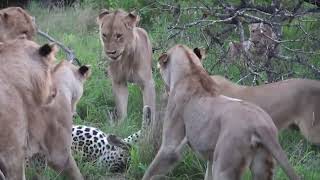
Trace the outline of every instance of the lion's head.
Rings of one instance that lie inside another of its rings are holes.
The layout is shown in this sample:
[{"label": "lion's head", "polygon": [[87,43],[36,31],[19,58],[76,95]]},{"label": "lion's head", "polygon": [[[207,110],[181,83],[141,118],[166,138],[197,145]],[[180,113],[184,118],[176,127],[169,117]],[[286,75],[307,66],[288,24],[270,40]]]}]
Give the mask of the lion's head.
[{"label": "lion's head", "polygon": [[89,65],[83,65],[79,67],[74,65],[71,63],[67,61],[62,61],[57,65],[55,67],[53,73],[53,78],[59,89],[64,94],[71,104],[71,109],[74,114],[76,114],[76,106],[78,102],[82,96],[83,92],[83,86],[85,81],[87,80],[91,73],[91,69]]},{"label": "lion's head", "polygon": [[[201,48],[196,48],[192,51],[189,47],[182,45],[176,45],[168,50],[166,53],[164,53],[159,57],[158,62],[158,68],[160,69],[160,73],[166,85],[167,92],[170,88],[172,88],[176,80],[188,75],[189,72],[193,72],[195,68],[196,69],[199,69],[200,66],[203,69],[201,62],[201,58],[202,59],[205,57],[204,50],[200,49]],[[176,71],[172,71],[176,67]],[[189,65],[191,64],[192,66]]]},{"label": "lion's head", "polygon": [[273,37],[273,33],[272,28],[270,25],[261,23],[254,23],[249,25],[250,37],[250,41],[254,43],[258,43],[263,39],[267,39],[269,36],[269,38]]},{"label": "lion's head", "polygon": [[26,11],[21,8],[17,7],[11,7],[0,10],[0,42],[6,41],[11,39],[15,39],[17,37],[22,36],[26,36],[27,39],[32,40],[36,33],[37,29],[32,16],[29,15]]},{"label": "lion's head", "polygon": [[100,29],[100,36],[103,47],[104,45],[104,50],[106,54],[110,60],[115,61],[120,60],[127,47],[133,43],[134,39],[134,29],[139,21],[139,17],[133,13],[128,13],[122,10],[117,10],[113,12],[108,10],[104,10],[98,15],[97,19]]},{"label": "lion's head", "polygon": [[29,101],[32,99],[38,104],[47,104],[51,102],[56,95],[56,88],[52,81],[52,74],[53,64],[55,60],[55,56],[57,49],[54,44],[47,44],[40,46],[36,43],[23,38],[16,39],[0,43],[0,62],[2,65],[0,71],[1,71],[0,78],[5,79],[15,88],[24,93],[20,94]]}]

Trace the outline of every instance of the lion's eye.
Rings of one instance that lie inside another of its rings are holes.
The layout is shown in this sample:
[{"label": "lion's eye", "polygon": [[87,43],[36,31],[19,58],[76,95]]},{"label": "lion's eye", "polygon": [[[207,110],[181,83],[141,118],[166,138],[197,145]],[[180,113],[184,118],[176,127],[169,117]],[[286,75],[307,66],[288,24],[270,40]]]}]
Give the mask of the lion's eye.
[{"label": "lion's eye", "polygon": [[117,33],[116,36],[117,39],[120,39],[123,35],[119,33]]},{"label": "lion's eye", "polygon": [[107,35],[104,33],[102,34],[103,38],[107,38]]}]

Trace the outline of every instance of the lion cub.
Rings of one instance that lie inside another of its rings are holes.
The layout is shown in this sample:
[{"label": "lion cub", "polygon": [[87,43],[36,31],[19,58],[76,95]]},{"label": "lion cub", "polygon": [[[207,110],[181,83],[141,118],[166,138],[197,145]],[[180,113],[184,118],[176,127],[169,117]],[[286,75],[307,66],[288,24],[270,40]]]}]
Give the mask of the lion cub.
[{"label": "lion cub", "polygon": [[[277,129],[269,115],[257,106],[240,100],[227,97],[219,94],[217,85],[210,77],[204,69],[197,55],[187,47],[182,45],[177,45],[172,48],[166,53],[162,55],[159,59],[160,72],[166,84],[169,88],[169,100],[165,117],[162,142],[160,150],[144,175],[143,180],[148,180],[157,175],[163,175],[167,173],[180,158],[180,155],[184,145],[189,144],[193,150],[197,152],[208,161],[208,165],[206,175],[206,180],[212,179],[219,180],[236,180],[241,178],[245,168],[249,167],[255,180],[272,179],[273,161],[272,156],[276,159],[290,179],[295,180],[299,179],[293,168],[289,163],[286,155],[279,144],[277,138]],[[214,168],[211,166],[214,162]]]},{"label": "lion cub", "polygon": [[[68,165],[70,169],[65,170],[71,179],[82,179],[81,175],[71,155],[71,146],[72,138],[71,140],[72,128],[72,116],[76,111],[76,105],[83,93],[83,85],[85,81],[91,74],[90,66],[85,65],[78,67],[67,61],[62,61],[54,67],[52,76],[53,82],[57,88],[57,94],[53,103],[49,106],[42,109],[41,119],[39,118],[34,119],[33,125],[31,125],[30,136],[34,137],[29,143],[29,147],[27,153],[27,165],[37,166],[35,168],[39,171],[45,167],[48,159],[49,165],[56,170],[61,171]],[[38,145],[39,142],[46,144],[48,150],[43,150],[43,147]],[[46,133],[46,129],[52,130]],[[51,142],[46,142],[47,138]]]},{"label": "lion cub", "polygon": [[146,31],[143,29],[136,26],[139,21],[139,16],[119,10],[112,12],[108,10],[104,10],[97,18],[100,30],[100,36],[101,42],[104,48],[104,51],[109,60],[108,73],[111,76],[113,92],[115,96],[116,108],[118,117],[122,120],[127,116],[127,112],[128,90],[127,83],[132,82],[137,84],[141,88],[143,96],[143,102],[144,106],[149,106],[151,109],[153,117],[155,114],[155,92],[154,81],[152,75],[152,49],[150,41]]}]

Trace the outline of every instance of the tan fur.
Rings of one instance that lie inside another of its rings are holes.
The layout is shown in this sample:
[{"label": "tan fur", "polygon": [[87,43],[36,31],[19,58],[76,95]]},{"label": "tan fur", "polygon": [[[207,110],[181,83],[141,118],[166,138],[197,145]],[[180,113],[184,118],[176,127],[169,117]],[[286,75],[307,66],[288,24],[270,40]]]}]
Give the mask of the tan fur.
[{"label": "tan fur", "polygon": [[100,38],[106,55],[110,61],[108,69],[108,73],[111,77],[112,81],[112,86],[115,97],[118,116],[122,119],[127,116],[127,110],[128,92],[127,83],[130,82],[136,83],[141,89],[143,93],[143,105],[151,107],[153,116],[154,116],[155,106],[155,95],[154,82],[152,76],[152,49],[150,41],[145,30],[136,26],[139,20],[139,16],[119,10],[112,12],[105,10],[98,16],[97,20],[100,28]]},{"label": "tan fur", "polygon": [[160,63],[160,72],[166,84],[170,89],[169,99],[163,129],[163,134],[161,147],[157,155],[144,175],[143,180],[153,179],[158,175],[163,175],[167,173],[180,158],[181,153],[183,146],[187,144],[195,151],[208,161],[208,167],[205,179],[232,180],[240,179],[246,167],[250,167],[255,180],[268,179],[272,176],[272,171],[273,167],[270,163],[270,157],[274,156],[286,173],[292,179],[299,179],[294,170],[289,163],[286,155],[279,144],[277,138],[277,129],[273,123],[269,115],[257,106],[247,102],[228,98],[219,94],[219,89],[217,85],[204,70],[199,59],[187,46],[177,45],[169,50],[166,54],[159,59]]},{"label": "tan fur", "polygon": [[251,87],[249,86],[240,86],[220,76],[211,76],[214,81],[216,81],[224,95],[245,100],[256,104],[265,110],[272,118],[275,124],[279,130],[286,128],[293,123],[298,126],[302,134],[312,143],[320,146],[320,112],[317,110],[320,106],[320,83],[319,81],[304,79],[290,79],[269,84]]},{"label": "tan fur", "polygon": [[[78,102],[82,96],[83,92],[83,86],[86,79],[88,79],[91,74],[91,70],[89,65],[84,65],[80,67],[78,67],[74,65],[67,61],[62,61],[62,62],[58,64],[55,68],[54,73],[54,81],[55,79],[57,85],[65,95],[71,107],[73,114],[76,114],[76,106]],[[81,69],[84,68],[83,70]]]},{"label": "tan fur", "polygon": [[45,45],[40,48],[36,43],[23,39],[17,39],[3,43],[0,47],[0,57],[1,67],[0,80],[2,85],[0,89],[0,125],[0,170],[8,180],[18,180],[25,179],[24,170],[24,160],[26,155],[30,156],[34,153],[40,153],[45,154],[49,161],[49,165],[59,173],[66,174],[71,179],[83,179],[71,154],[72,108],[60,86],[56,77],[61,70],[63,66],[54,69],[52,64],[54,60],[55,48],[49,45]]},{"label": "tan fur", "polygon": [[33,19],[26,11],[19,7],[11,7],[0,10],[0,42],[1,42],[17,38],[17,37],[26,36],[28,40],[32,40],[35,35],[37,31],[36,26],[33,20]]},{"label": "tan fur", "polygon": [[255,57],[262,56],[268,56],[271,51],[274,51],[275,46],[275,42],[271,39],[277,39],[275,34],[273,31],[271,26],[266,24],[260,23],[253,23],[255,24],[250,24],[249,27],[250,34],[249,41],[251,42],[249,50],[251,54]]},{"label": "tan fur", "polygon": [[301,132],[307,140],[320,147],[320,114],[317,110],[320,105],[320,82],[315,80],[303,79],[290,79],[273,83],[257,86],[243,86],[236,84],[229,80],[219,75],[211,76],[211,77],[219,86],[221,93],[227,96],[245,100],[253,103],[264,109],[272,118],[277,128],[280,130],[287,128],[291,125],[295,125],[298,126]]},{"label": "tan fur", "polygon": [[31,41],[24,39],[16,39],[18,40],[9,41],[0,45],[0,84],[0,125],[0,171],[3,173],[7,180],[19,180],[24,179],[24,169],[23,165],[28,136],[27,136],[28,119],[32,117],[35,111],[42,106],[47,106],[54,101],[55,92],[51,77],[51,65],[54,60],[49,55],[44,57],[39,55],[40,46]]},{"label": "tan fur", "polygon": [[74,180],[82,179],[82,177],[71,154],[71,144],[72,116],[75,111],[76,104],[82,95],[83,91],[83,84],[90,73],[90,69],[88,68],[84,71],[80,71],[83,66],[79,68],[66,61],[63,61],[54,68],[53,79],[58,88],[58,94],[54,103],[49,106],[42,108],[37,116],[29,122],[29,137],[33,137],[28,140],[28,150],[27,156],[30,157],[34,154],[43,154],[46,158],[50,166],[58,172],[64,172],[71,179],[76,179]]}]

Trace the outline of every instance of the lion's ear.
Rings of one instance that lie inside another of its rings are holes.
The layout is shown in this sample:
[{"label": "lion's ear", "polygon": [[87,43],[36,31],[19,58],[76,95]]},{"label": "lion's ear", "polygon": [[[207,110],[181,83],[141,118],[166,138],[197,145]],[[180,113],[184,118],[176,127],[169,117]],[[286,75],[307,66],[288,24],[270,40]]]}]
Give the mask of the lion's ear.
[{"label": "lion's ear", "polygon": [[127,23],[130,28],[132,28],[136,26],[140,20],[140,15],[139,17],[135,11],[133,11],[129,13],[126,19],[127,19]]},{"label": "lion's ear", "polygon": [[5,12],[6,13],[0,13],[0,18],[5,22],[7,22],[9,18],[9,14]]},{"label": "lion's ear", "polygon": [[39,52],[39,53],[42,57],[46,57],[50,54],[52,53],[53,49],[53,45],[49,44],[44,44],[44,45],[40,47]]},{"label": "lion's ear", "polygon": [[158,61],[161,66],[165,65],[168,61],[168,57],[167,53],[163,53],[158,59]]},{"label": "lion's ear", "polygon": [[80,67],[79,67],[78,71],[80,75],[86,79],[91,75],[91,66],[89,65],[84,65]]},{"label": "lion's ear", "polygon": [[202,62],[203,58],[204,60],[206,56],[206,49],[202,48],[194,48],[193,51]]},{"label": "lion's ear", "polygon": [[102,18],[106,15],[111,13],[111,11],[106,9],[102,9],[102,10],[98,16],[97,19],[97,23],[100,24]]},{"label": "lion's ear", "polygon": [[15,10],[19,11],[20,13],[24,14],[24,10],[20,7],[15,7]]},{"label": "lion's ear", "polygon": [[58,51],[58,47],[53,43],[49,43],[51,44],[46,44],[40,47],[38,51],[40,56],[48,59],[48,61],[53,61],[55,60],[55,56]]},{"label": "lion's ear", "polygon": [[250,31],[258,29],[260,25],[260,23],[251,23],[253,24],[249,24],[249,29]]}]

